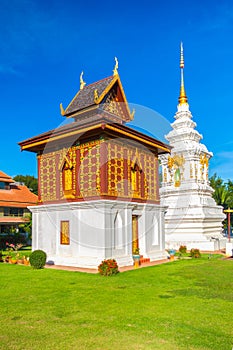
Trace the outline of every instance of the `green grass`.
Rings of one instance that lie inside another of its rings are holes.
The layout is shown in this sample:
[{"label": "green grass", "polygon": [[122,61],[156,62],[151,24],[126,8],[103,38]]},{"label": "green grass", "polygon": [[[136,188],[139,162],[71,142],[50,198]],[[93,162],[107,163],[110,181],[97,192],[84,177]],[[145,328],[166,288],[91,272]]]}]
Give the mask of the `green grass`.
[{"label": "green grass", "polygon": [[32,350],[36,349],[51,350],[63,349],[84,350],[92,349],[97,350],[155,349],[180,350],[208,349],[215,350],[231,350],[233,346],[233,326],[232,322],[233,306],[233,261],[223,260],[216,256],[209,259],[204,255],[201,259],[181,260],[170,263],[125,272],[112,277],[104,277],[99,275],[55,270],[50,269],[34,270],[30,267],[17,265],[0,264],[0,312],[1,318],[0,349],[21,350]]}]

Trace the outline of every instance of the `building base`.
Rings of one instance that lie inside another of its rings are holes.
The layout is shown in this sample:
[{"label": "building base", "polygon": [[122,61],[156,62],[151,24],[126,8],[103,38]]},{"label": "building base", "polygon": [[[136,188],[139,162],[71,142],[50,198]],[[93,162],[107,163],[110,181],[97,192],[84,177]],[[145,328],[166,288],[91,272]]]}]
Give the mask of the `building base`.
[{"label": "building base", "polygon": [[[99,200],[99,201],[79,202],[45,205],[40,205],[35,207],[31,207],[33,224],[32,233],[32,250],[40,249],[45,251],[47,255],[47,260],[56,265],[89,268],[97,268],[100,263],[106,259],[115,259],[120,267],[133,265],[133,249],[137,246],[140,250],[140,255],[153,261],[166,259],[165,243],[164,220],[164,214],[165,208],[159,205],[153,204],[105,200]],[[62,222],[66,222],[66,241],[62,241]]]}]

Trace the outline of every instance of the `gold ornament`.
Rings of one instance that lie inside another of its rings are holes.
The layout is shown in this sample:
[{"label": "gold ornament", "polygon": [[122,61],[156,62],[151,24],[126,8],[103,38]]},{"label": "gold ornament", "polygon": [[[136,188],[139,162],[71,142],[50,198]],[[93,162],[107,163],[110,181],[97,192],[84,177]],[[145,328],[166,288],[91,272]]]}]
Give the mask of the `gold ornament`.
[{"label": "gold ornament", "polygon": [[95,101],[98,100],[99,96],[98,95],[98,91],[96,88],[94,91],[94,99]]},{"label": "gold ornament", "polygon": [[118,75],[118,60],[116,56],[115,59],[115,66],[113,72],[113,76]]},{"label": "gold ornament", "polygon": [[82,90],[86,84],[86,82],[84,82],[83,77],[83,72],[84,74],[83,70],[80,75],[80,90]]},{"label": "gold ornament", "polygon": [[63,117],[65,115],[65,111],[62,105],[62,103],[60,103],[60,112]]}]

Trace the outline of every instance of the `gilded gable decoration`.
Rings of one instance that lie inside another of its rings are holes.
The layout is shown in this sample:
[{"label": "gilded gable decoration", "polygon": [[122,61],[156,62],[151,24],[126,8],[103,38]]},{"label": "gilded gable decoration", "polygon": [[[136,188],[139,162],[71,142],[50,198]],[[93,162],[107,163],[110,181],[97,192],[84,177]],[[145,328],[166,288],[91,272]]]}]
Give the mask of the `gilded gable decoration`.
[{"label": "gilded gable decoration", "polygon": [[94,99],[95,101],[98,100],[99,96],[98,93],[98,89],[95,89],[94,92]]},{"label": "gilded gable decoration", "polygon": [[112,90],[107,97],[104,103],[103,104],[103,109],[121,118],[122,119],[124,119],[124,103],[119,102],[119,100],[115,91],[113,90]]}]

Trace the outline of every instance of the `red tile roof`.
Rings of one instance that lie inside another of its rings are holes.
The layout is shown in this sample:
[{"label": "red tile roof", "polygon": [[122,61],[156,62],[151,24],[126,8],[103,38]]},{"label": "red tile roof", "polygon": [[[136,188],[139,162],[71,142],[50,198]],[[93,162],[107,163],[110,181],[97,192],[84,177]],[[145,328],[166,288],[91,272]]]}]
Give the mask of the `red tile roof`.
[{"label": "red tile roof", "polygon": [[0,189],[0,206],[8,207],[12,207],[25,208],[28,206],[37,204],[38,196],[33,193],[25,186],[22,185],[12,184],[10,189],[6,190]]},{"label": "red tile roof", "polygon": [[0,181],[3,182],[13,183],[14,181],[11,177],[0,170]]}]

